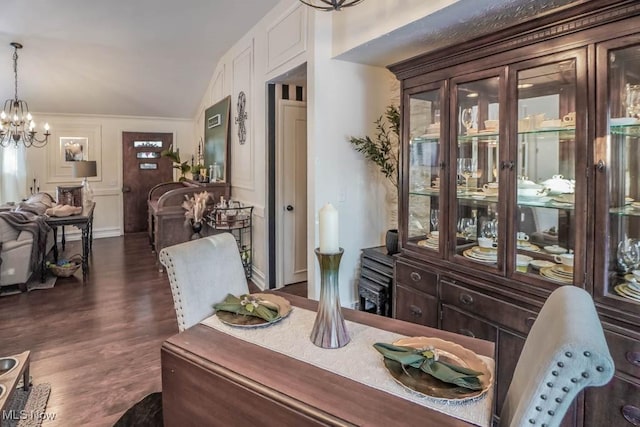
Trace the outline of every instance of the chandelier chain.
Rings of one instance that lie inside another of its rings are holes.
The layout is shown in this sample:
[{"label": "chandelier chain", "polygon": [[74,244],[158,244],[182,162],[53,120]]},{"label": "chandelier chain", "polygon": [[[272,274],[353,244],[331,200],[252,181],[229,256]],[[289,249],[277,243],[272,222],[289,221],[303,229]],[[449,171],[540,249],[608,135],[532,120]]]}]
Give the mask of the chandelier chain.
[{"label": "chandelier chain", "polygon": [[14,62],[13,66],[14,72],[14,82],[15,96],[15,100],[18,101],[18,80],[17,65],[18,55],[17,50],[17,46],[14,46],[13,62]]}]

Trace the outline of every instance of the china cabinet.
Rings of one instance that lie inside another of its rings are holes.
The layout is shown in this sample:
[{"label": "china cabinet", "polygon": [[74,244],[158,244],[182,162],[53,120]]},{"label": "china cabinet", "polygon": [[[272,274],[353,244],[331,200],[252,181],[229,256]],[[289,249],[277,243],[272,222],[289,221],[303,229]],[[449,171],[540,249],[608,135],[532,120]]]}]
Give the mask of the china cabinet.
[{"label": "china cabinet", "polygon": [[594,1],[582,3],[486,37],[404,61],[389,67],[402,82],[402,121],[400,223],[401,253],[397,260],[393,315],[400,318],[497,342],[497,395],[495,413],[499,414],[517,360],[529,330],[547,296],[559,286],[580,286],[592,292],[617,368],[616,377],[607,387],[585,391],[567,414],[563,425],[600,425],[605,418],[611,425],[640,425],[640,270],[640,235],[640,4],[636,1]]}]

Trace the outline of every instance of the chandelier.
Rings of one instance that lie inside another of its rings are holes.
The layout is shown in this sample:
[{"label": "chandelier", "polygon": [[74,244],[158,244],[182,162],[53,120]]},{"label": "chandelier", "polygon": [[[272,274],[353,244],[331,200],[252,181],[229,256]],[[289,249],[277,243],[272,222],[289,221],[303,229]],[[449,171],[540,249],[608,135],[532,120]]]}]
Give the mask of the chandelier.
[{"label": "chandelier", "polygon": [[324,11],[340,10],[343,8],[350,7],[356,5],[360,3],[365,0],[306,0],[299,0],[304,4],[311,7]]},{"label": "chandelier", "polygon": [[8,147],[12,145],[16,147],[21,143],[27,148],[34,146],[39,148],[45,146],[50,135],[48,122],[44,127],[45,131],[42,138],[36,137],[35,124],[32,116],[29,111],[27,103],[28,102],[18,99],[18,86],[17,63],[18,57],[17,50],[23,48],[22,44],[15,42],[9,44],[14,47],[13,61],[13,65],[15,80],[15,98],[5,100],[3,109],[0,115],[0,146],[4,147]]}]

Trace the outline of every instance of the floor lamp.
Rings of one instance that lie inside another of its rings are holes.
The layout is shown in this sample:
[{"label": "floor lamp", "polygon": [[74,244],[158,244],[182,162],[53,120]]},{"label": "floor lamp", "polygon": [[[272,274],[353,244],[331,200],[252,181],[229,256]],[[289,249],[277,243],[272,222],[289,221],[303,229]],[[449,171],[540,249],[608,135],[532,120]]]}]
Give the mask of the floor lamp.
[{"label": "floor lamp", "polygon": [[93,200],[93,191],[90,186],[88,181],[88,177],[93,177],[97,176],[97,165],[96,161],[74,161],[73,164],[73,177],[78,178],[83,178],[82,186],[83,184],[82,193],[83,205],[90,205]]}]

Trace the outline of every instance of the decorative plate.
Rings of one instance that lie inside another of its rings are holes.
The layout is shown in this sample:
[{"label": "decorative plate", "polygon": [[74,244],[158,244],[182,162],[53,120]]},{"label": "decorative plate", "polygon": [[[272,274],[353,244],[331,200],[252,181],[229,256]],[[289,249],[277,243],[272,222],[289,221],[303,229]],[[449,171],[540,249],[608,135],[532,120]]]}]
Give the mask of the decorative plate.
[{"label": "decorative plate", "polygon": [[272,322],[266,320],[255,316],[244,315],[223,311],[216,311],[216,314],[222,323],[235,327],[246,328],[254,328],[270,326],[280,321],[288,316],[292,309],[290,302],[286,299],[277,295],[257,293],[250,295],[255,296],[278,305],[279,309],[280,317]]},{"label": "decorative plate", "polygon": [[557,245],[553,245],[549,246],[545,246],[544,249],[547,252],[553,254],[563,254],[567,252],[568,251],[564,248]]},{"label": "decorative plate", "polygon": [[437,400],[451,400],[460,401],[478,399],[486,393],[491,386],[493,377],[491,371],[485,362],[474,352],[458,344],[437,338],[425,337],[410,337],[395,341],[392,345],[419,348],[431,347],[435,348],[440,360],[484,373],[479,378],[483,388],[479,390],[471,390],[452,384],[443,382],[416,368],[408,367],[403,370],[399,362],[387,359],[383,359],[385,366],[395,380],[400,384],[410,390]]},{"label": "decorative plate", "polygon": [[534,269],[539,270],[540,268],[544,268],[553,267],[555,264],[553,262],[545,260],[533,260],[529,263]]}]

